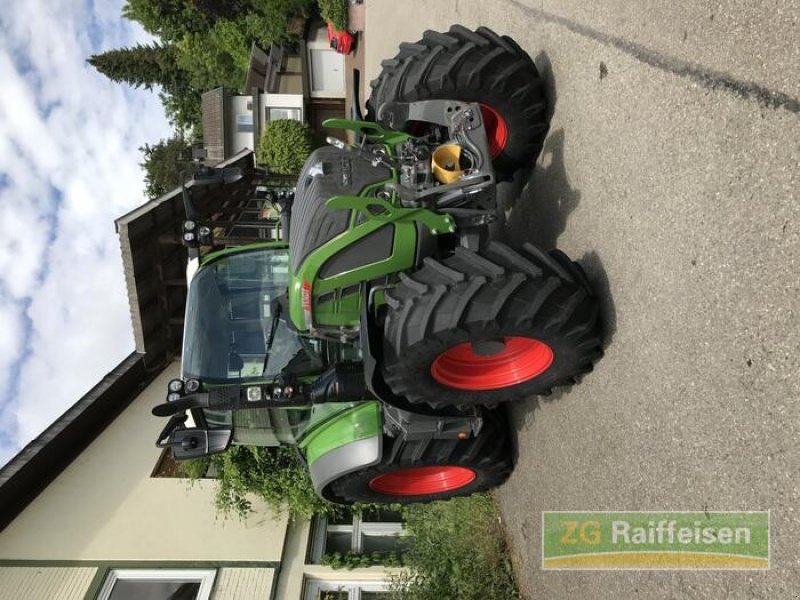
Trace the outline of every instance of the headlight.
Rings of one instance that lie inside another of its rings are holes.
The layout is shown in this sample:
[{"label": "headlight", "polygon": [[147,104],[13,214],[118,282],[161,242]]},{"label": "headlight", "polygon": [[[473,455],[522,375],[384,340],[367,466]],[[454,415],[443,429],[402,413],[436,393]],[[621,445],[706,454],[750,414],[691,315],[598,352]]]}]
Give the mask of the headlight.
[{"label": "headlight", "polygon": [[197,238],[199,242],[204,245],[212,245],[212,233],[211,229],[207,226],[203,226],[198,229],[197,234]]},{"label": "headlight", "polygon": [[200,388],[201,384],[198,379],[188,379],[185,384],[185,389],[187,393],[193,393],[197,392]]},{"label": "headlight", "polygon": [[167,395],[167,402],[175,402],[181,399],[181,395],[177,392],[173,392]]},{"label": "headlight", "polygon": [[183,228],[185,232],[189,232],[194,231],[197,225],[195,221],[190,220],[186,220],[185,222],[184,220]]},{"label": "headlight", "polygon": [[183,381],[180,379],[172,379],[168,384],[168,388],[169,392],[175,392],[179,393],[183,391],[184,385]]}]

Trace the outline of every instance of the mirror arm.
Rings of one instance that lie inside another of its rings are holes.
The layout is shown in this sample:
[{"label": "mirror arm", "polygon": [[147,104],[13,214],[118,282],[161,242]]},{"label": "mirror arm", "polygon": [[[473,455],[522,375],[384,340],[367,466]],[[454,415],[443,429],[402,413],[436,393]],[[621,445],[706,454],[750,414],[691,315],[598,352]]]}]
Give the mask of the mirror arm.
[{"label": "mirror arm", "polygon": [[[172,415],[170,419],[157,437],[156,446],[160,448],[165,448],[171,446],[171,433],[187,420],[187,416],[185,413],[181,415],[176,414]],[[165,442],[165,437],[168,440]]]}]

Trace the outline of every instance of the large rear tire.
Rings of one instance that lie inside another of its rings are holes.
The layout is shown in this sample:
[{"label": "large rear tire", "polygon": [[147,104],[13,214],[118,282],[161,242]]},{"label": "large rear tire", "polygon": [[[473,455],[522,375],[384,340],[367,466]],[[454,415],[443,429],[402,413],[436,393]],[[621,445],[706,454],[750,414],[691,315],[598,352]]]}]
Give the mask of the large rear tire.
[{"label": "large rear tire", "polygon": [[513,469],[507,423],[497,411],[484,411],[483,426],[478,436],[464,440],[431,440],[404,442],[397,438],[384,437],[383,458],[380,464],[348,474],[331,483],[326,491],[326,497],[341,503],[409,503],[441,500],[487,490],[504,482]]},{"label": "large rear tire", "polygon": [[427,30],[416,44],[402,43],[398,54],[392,59],[383,61],[381,74],[371,84],[373,89],[367,104],[367,118],[375,121],[378,109],[383,103],[395,101],[407,102],[434,99],[450,99],[481,103],[495,169],[500,173],[509,174],[521,167],[531,166],[539,155],[548,129],[546,114],[546,100],[543,82],[531,58],[509,36],[500,36],[484,26],[473,31],[454,24],[446,34]]},{"label": "large rear tire", "polygon": [[591,370],[595,360],[602,355],[598,304],[580,267],[558,251],[548,254],[529,244],[518,251],[498,242],[493,242],[477,252],[458,247],[453,255],[441,261],[426,257],[423,267],[410,275],[401,275],[401,283],[387,293],[388,312],[384,328],[384,378],[394,394],[405,397],[412,403],[427,403],[435,408],[451,406],[488,405],[538,394],[549,394],[553,386],[573,384],[576,377]]}]

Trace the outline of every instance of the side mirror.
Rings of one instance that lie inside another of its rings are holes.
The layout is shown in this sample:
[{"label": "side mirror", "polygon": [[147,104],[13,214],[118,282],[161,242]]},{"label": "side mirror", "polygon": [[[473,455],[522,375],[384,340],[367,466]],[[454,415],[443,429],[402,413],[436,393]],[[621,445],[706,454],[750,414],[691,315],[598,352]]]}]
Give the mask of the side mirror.
[{"label": "side mirror", "polygon": [[221,452],[227,449],[232,439],[232,429],[216,429],[210,430],[198,428],[175,429],[170,436],[170,444],[175,460],[184,460],[202,457]]}]

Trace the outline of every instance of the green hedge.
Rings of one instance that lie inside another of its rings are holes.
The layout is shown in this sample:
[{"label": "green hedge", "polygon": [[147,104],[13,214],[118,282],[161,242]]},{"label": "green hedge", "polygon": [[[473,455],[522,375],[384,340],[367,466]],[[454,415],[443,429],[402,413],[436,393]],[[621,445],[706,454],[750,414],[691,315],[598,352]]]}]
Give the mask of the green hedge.
[{"label": "green hedge", "polygon": [[283,119],[269,122],[266,126],[260,140],[257,155],[258,162],[268,168],[270,172],[280,175],[294,175],[298,174],[313,148],[313,137],[312,132],[308,125],[299,121]]},{"label": "green hedge", "polygon": [[346,29],[348,24],[348,8],[349,4],[348,0],[318,0],[321,15],[326,21],[330,21],[338,32]]}]

